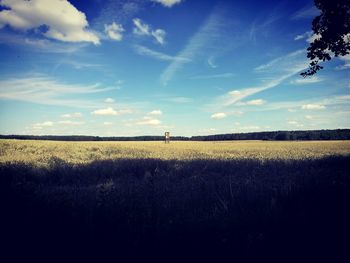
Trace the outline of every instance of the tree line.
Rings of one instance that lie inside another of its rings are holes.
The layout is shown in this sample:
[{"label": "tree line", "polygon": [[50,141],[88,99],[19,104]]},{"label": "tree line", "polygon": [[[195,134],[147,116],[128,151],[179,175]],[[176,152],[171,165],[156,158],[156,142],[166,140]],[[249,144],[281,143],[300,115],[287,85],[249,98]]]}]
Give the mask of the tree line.
[{"label": "tree line", "polygon": [[[302,140],[350,140],[350,129],[337,129],[333,130],[327,130],[283,131],[256,132],[242,133],[234,133],[187,137],[183,136],[177,136],[171,137],[171,141],[214,141],[237,140],[271,140],[275,141]],[[74,141],[164,141],[164,136],[144,136],[122,137],[107,137],[93,136],[71,135],[64,136],[56,135],[0,135],[0,139],[36,140]]]}]

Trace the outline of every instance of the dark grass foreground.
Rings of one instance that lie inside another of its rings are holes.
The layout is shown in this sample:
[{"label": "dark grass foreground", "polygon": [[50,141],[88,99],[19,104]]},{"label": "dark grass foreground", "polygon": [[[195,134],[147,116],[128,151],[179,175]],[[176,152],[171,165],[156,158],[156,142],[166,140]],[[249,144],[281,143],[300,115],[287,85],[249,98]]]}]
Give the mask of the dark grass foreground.
[{"label": "dark grass foreground", "polygon": [[350,235],[350,157],[337,156],[316,160],[293,160],[277,161],[235,160],[231,161],[207,160],[186,161],[138,160],[116,160],[100,161],[85,165],[70,165],[54,158],[49,169],[35,168],[21,164],[0,166],[1,242],[1,249],[14,257],[36,257],[61,258],[74,254],[77,259],[112,257],[120,262],[122,258],[145,260],[149,256],[155,256],[165,262],[175,259],[211,259],[213,263],[223,258],[233,263],[237,258],[256,259],[260,262],[265,256],[274,257],[281,262],[292,260],[313,262],[317,258],[328,259],[335,262],[349,255]]}]

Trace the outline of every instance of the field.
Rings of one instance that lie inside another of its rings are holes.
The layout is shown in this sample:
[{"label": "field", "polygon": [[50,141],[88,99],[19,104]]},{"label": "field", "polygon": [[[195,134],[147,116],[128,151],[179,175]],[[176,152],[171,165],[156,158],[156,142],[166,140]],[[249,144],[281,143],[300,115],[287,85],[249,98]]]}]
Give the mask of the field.
[{"label": "field", "polygon": [[8,251],[20,249],[29,253],[35,253],[36,249],[52,253],[62,250],[90,256],[96,255],[97,251],[104,251],[103,255],[111,254],[117,257],[126,254],[130,257],[142,257],[147,254],[173,256],[186,251],[197,258],[211,254],[215,257],[227,255],[259,258],[267,254],[278,256],[287,254],[296,260],[301,255],[313,257],[328,257],[334,261],[344,253],[349,245],[350,227],[349,203],[350,199],[350,141],[307,141],[301,142],[255,141],[199,142],[110,142],[69,142],[0,140],[0,195],[2,236],[6,238]]},{"label": "field", "polygon": [[177,160],[187,161],[194,160],[240,160],[244,159],[265,160],[292,160],[317,159],[329,156],[339,155],[346,156],[350,156],[350,141],[294,141],[290,142],[274,141],[240,141],[218,142],[183,142],[179,141],[166,144],[163,142],[71,142],[37,141],[0,140],[0,163],[22,163],[37,166],[47,166],[54,160],[58,159],[71,164],[85,164],[101,160],[130,159],[144,159]]}]

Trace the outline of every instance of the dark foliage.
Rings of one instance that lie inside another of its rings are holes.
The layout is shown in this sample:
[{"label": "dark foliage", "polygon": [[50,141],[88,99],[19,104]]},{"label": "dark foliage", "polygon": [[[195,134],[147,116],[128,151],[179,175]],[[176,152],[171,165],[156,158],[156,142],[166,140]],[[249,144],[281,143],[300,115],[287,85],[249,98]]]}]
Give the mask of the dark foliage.
[{"label": "dark foliage", "polygon": [[332,262],[341,262],[340,257],[346,255],[349,246],[350,222],[349,204],[350,198],[350,158],[337,156],[314,160],[287,160],[281,161],[233,160],[229,161],[209,160],[183,161],[142,160],[120,160],[100,161],[85,165],[75,165],[67,164],[58,159],[53,159],[49,168],[36,168],[20,164],[0,166],[0,198],[1,220],[0,225],[2,244],[1,249],[11,255],[12,262],[19,257],[26,259],[38,256],[65,260],[68,253],[77,256],[76,260],[96,257],[101,262],[105,256],[112,257],[119,262],[125,262],[122,257],[127,257],[127,263],[137,258],[143,262],[150,257],[157,257],[163,262],[174,260],[178,262],[205,259],[218,262],[224,257],[236,262],[239,257],[261,261],[266,257],[275,257],[278,261],[313,262],[319,258]]},{"label": "dark foliage", "polygon": [[319,16],[315,17],[312,23],[312,29],[315,35],[321,36],[310,43],[308,50],[308,54],[307,56],[311,61],[309,69],[305,72],[300,74],[305,77],[313,75],[323,67],[318,64],[322,61],[327,61],[331,59],[330,51],[336,57],[350,54],[350,0],[315,0],[315,4],[321,13]]},{"label": "dark foliage", "polygon": [[[350,140],[350,129],[337,129],[335,130],[318,130],[296,131],[283,131],[261,132],[244,133],[222,134],[203,136],[194,136],[190,137],[178,136],[171,137],[171,140],[176,141],[207,141],[230,140]],[[45,140],[68,141],[164,141],[164,136],[149,136],[127,137],[109,137],[87,136],[53,136],[49,135],[45,136],[25,135],[0,135],[0,139],[38,140]]]},{"label": "dark foliage", "polygon": [[261,132],[244,133],[228,134],[224,134],[204,136],[195,136],[191,137],[191,140],[207,141],[230,140],[280,140],[284,141],[293,140],[350,140],[350,129],[339,129],[337,130],[319,130],[297,131],[283,131]]}]

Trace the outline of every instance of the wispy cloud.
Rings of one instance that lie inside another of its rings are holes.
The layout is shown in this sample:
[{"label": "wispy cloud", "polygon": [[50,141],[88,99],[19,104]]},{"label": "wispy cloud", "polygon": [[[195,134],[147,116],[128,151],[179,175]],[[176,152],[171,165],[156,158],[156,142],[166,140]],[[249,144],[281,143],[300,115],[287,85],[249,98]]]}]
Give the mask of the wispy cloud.
[{"label": "wispy cloud", "polygon": [[345,63],[341,66],[337,67],[337,69],[341,69],[341,70],[350,68],[350,54],[347,55],[339,57],[340,60],[344,62]]},{"label": "wispy cloud", "polygon": [[[335,109],[340,109],[347,105],[349,105],[350,101],[350,95],[345,94],[343,95],[338,95],[329,97],[319,98],[306,99],[304,100],[271,102],[265,105],[258,109],[259,111],[268,110],[266,111],[275,110],[279,110],[284,109],[291,113],[298,112],[301,110],[313,110],[318,111],[316,110]],[[249,111],[254,111],[254,108],[250,108]]]},{"label": "wispy cloud", "polygon": [[48,39],[44,39],[29,37],[23,38],[23,36],[15,33],[9,34],[2,32],[0,34],[0,43],[11,46],[15,46],[19,48],[25,48],[26,50],[30,49],[30,50],[35,52],[56,53],[72,53],[76,52],[87,45],[83,43],[74,43],[58,42],[54,42]]},{"label": "wispy cloud", "polygon": [[162,45],[165,43],[165,39],[166,33],[163,29],[157,29],[153,30],[151,26],[147,24],[140,19],[138,18],[134,18],[136,19],[133,19],[134,26],[133,33],[140,36],[152,36],[156,41],[158,43]]},{"label": "wispy cloud", "polygon": [[75,61],[76,60],[64,59],[60,61],[59,62],[58,66],[56,66],[56,71],[57,69],[57,68],[64,64],[72,66],[75,69],[85,69],[89,68],[100,69],[104,66],[101,64],[90,63]]},{"label": "wispy cloud", "polygon": [[69,126],[79,126],[85,124],[85,122],[80,121],[76,121],[66,120],[64,121],[59,121],[58,124]]},{"label": "wispy cloud", "polygon": [[147,117],[147,116],[143,118],[144,119],[135,123],[138,125],[155,126],[157,126],[161,124],[161,121],[158,119],[151,117]]},{"label": "wispy cloud", "polygon": [[193,99],[191,98],[185,97],[173,96],[175,97],[170,97],[162,98],[163,101],[166,101],[176,103],[188,103],[193,102]]},{"label": "wispy cloud", "polygon": [[182,2],[184,0],[151,0],[151,1],[159,3],[166,7],[170,8],[171,7]]},{"label": "wispy cloud", "polygon": [[239,90],[233,90],[224,95],[219,98],[219,104],[224,106],[228,106],[236,103],[239,102],[245,98],[268,89],[278,86],[280,83],[294,74],[289,74],[269,81],[259,86],[251,88],[247,88]]},{"label": "wispy cloud", "polygon": [[80,118],[84,115],[81,114],[83,113],[77,112],[73,113],[70,113],[61,115],[62,118]]},{"label": "wispy cloud", "polygon": [[307,6],[301,9],[300,9],[293,14],[291,15],[291,19],[293,20],[306,19],[313,18],[318,15],[319,15],[320,12],[319,11],[315,6]]},{"label": "wispy cloud", "polygon": [[55,122],[49,121],[44,121],[46,122],[38,123],[34,123],[32,126],[33,129],[42,129],[46,127],[53,127],[54,123]]},{"label": "wispy cloud", "polygon": [[208,65],[212,68],[217,68],[218,66],[215,62],[214,57],[212,56],[210,57],[209,57],[207,61]]},{"label": "wispy cloud", "polygon": [[243,103],[246,105],[250,105],[257,106],[262,105],[266,103],[266,101],[261,99],[254,99],[256,100],[251,100]]},{"label": "wispy cloud", "polygon": [[35,123],[31,125],[31,129],[34,131],[43,131],[48,129],[52,131],[54,131],[53,127],[58,127],[62,128],[70,126],[80,126],[85,124],[85,122],[79,121],[66,120],[63,120],[55,122],[53,121],[47,121],[39,123]]},{"label": "wispy cloud", "polygon": [[125,30],[121,24],[118,24],[114,22],[111,24],[105,24],[105,32],[110,39],[117,41],[121,41],[123,38],[123,33]]},{"label": "wispy cloud", "polygon": [[294,39],[296,41],[304,39],[306,39],[306,40],[310,38],[313,34],[313,33],[312,31],[308,31],[304,33],[296,36]]},{"label": "wispy cloud", "polygon": [[[45,75],[28,75],[30,76],[19,78],[0,79],[0,99],[6,99],[24,101],[40,104],[69,106],[72,107],[93,107],[97,105],[91,101],[80,99],[71,99],[75,96],[87,94],[99,93],[112,90],[114,88],[101,88],[101,85],[97,83],[92,85],[70,84],[60,82],[53,78]],[[69,94],[69,100],[67,97]]]},{"label": "wispy cloud", "polygon": [[[220,15],[215,9],[202,25],[199,29],[190,39],[184,48],[178,53],[177,57],[182,57],[187,58],[191,60],[195,59],[201,49],[207,47],[210,42],[220,37],[220,30],[224,24]],[[171,62],[166,69],[162,73],[160,77],[160,81],[163,85],[167,85],[167,84],[173,77],[188,61],[177,61],[179,60]]]},{"label": "wispy cloud", "polygon": [[291,120],[286,123],[292,126],[298,127],[299,128],[305,126],[303,124],[295,120]]},{"label": "wispy cloud", "polygon": [[290,83],[292,84],[301,85],[309,84],[318,83],[323,81],[323,79],[322,79],[317,76],[311,76],[313,77],[301,78],[300,77],[296,79],[291,81]]},{"label": "wispy cloud", "polygon": [[158,116],[162,115],[162,111],[160,110],[154,110],[150,112],[146,115]]},{"label": "wispy cloud", "polygon": [[106,98],[104,101],[104,102],[109,103],[113,103],[116,101],[112,98]]},{"label": "wispy cloud", "polygon": [[223,73],[221,74],[205,75],[200,75],[191,77],[190,79],[210,79],[227,78],[231,78],[235,76],[235,74],[233,73]]},{"label": "wispy cloud", "polygon": [[[284,81],[298,73],[308,67],[308,62],[305,56],[305,50],[300,50],[293,52],[275,59],[263,65],[258,66],[254,69],[255,73],[259,75],[260,78],[264,80],[261,84],[254,87],[240,89],[236,89],[232,90],[221,96],[215,99],[214,105],[221,107],[229,106],[234,104],[238,104],[242,105],[246,104],[242,100],[253,95],[261,92],[278,86]],[[250,103],[263,103],[263,100],[254,100]]]},{"label": "wispy cloud", "polygon": [[227,114],[222,112],[218,112],[220,113],[215,113],[211,115],[211,119],[216,119],[214,120],[222,119],[227,117]]},{"label": "wispy cloud", "polygon": [[259,17],[254,20],[251,25],[249,31],[249,38],[250,40],[255,42],[258,34],[266,35],[270,26],[281,18],[281,14],[276,7],[272,12],[265,17]]},{"label": "wispy cloud", "polygon": [[321,110],[327,108],[323,105],[315,104],[304,104],[306,105],[302,105],[301,108],[301,109],[308,110]]},{"label": "wispy cloud", "polygon": [[158,60],[165,61],[180,61],[189,62],[190,60],[184,57],[172,56],[156,51],[150,49],[146,47],[140,45],[136,45],[135,44],[134,49],[139,55],[147,56]]}]

